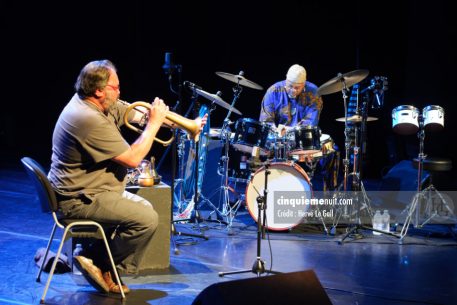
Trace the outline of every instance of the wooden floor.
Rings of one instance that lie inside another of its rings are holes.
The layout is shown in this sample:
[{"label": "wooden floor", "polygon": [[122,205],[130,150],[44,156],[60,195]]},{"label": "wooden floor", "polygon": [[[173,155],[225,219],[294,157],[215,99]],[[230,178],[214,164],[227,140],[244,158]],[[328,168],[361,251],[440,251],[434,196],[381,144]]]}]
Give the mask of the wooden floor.
[{"label": "wooden floor", "polygon": [[[320,226],[309,226],[299,225],[289,232],[271,232],[261,242],[260,253],[268,268],[285,273],[307,270],[313,270],[333,304],[457,304],[457,241],[448,233],[456,230],[455,226],[432,226],[427,230],[410,230],[401,245],[397,238],[385,235],[375,236],[369,231],[360,231],[359,239],[348,238],[342,245],[338,242],[345,231],[341,228],[333,235],[326,235]],[[196,238],[193,244],[178,236],[173,236],[178,245],[179,255],[170,248],[171,264],[169,269],[153,271],[133,276],[124,276],[124,281],[132,289],[124,304],[190,304],[203,289],[214,283],[257,277],[252,272],[219,277],[217,272],[250,269],[257,257],[256,222],[242,207],[235,220],[230,235],[225,226],[207,222],[201,225],[208,240]],[[0,220],[0,304],[38,304],[45,284],[35,282],[35,276],[38,269],[34,262],[34,255],[39,248],[45,247],[51,229],[52,219],[47,215],[41,213],[33,187],[19,165],[0,170]],[[55,275],[46,299],[46,304],[119,304],[118,297],[99,294],[79,275],[65,273]],[[178,224],[177,229],[182,232],[197,232],[193,224]],[[255,298],[247,289],[238,293],[240,298],[252,299],[255,305]],[[302,304],[306,304],[310,296],[304,294],[300,296]],[[222,303],[221,299],[214,299],[214,304]],[[48,277],[44,273],[42,283]],[[52,249],[56,251],[57,242]]]}]

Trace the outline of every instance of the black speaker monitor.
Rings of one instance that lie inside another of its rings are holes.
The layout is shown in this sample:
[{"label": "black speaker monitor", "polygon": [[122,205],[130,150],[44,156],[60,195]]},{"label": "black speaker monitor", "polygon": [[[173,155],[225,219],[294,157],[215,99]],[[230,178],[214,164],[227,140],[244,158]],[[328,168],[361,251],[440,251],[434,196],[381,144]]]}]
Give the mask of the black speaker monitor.
[{"label": "black speaker monitor", "polygon": [[218,283],[209,286],[200,293],[193,302],[192,305],[207,305],[211,304],[226,305],[271,305],[275,304],[300,305],[312,305],[317,304],[321,305],[332,304],[313,270],[304,271],[265,276],[247,279],[236,280]]}]

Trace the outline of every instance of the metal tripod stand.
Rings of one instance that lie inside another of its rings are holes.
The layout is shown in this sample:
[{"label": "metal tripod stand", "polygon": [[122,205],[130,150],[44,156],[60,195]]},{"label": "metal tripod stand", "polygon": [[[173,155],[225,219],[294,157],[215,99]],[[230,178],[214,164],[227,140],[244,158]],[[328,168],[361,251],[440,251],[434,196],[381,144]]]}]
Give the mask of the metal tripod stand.
[{"label": "metal tripod stand", "polygon": [[246,273],[250,273],[251,272],[259,276],[265,273],[278,274],[282,272],[270,270],[265,269],[265,263],[261,257],[261,246],[262,232],[264,229],[261,216],[263,211],[263,219],[266,220],[267,199],[268,188],[267,190],[268,183],[268,175],[270,174],[269,167],[269,163],[268,161],[264,163],[265,171],[264,187],[263,196],[259,195],[257,198],[258,215],[257,218],[257,257],[251,269],[242,270],[238,271],[224,272],[220,272],[218,273],[220,277],[223,277],[224,275]]},{"label": "metal tripod stand", "polygon": [[223,206],[222,207],[222,211],[216,210],[217,214],[226,218],[227,231],[232,235],[232,228],[233,220],[239,208],[241,207],[242,199],[238,197],[235,204],[231,205],[230,200],[229,191],[233,189],[228,185],[228,167],[230,159],[229,154],[230,136],[231,132],[229,127],[230,121],[226,119],[221,129],[221,141],[223,142],[224,152],[220,159],[221,167],[220,165],[221,170],[218,170],[218,173],[221,177],[221,186],[215,190],[213,192],[209,197],[211,198],[219,192],[219,207]]},{"label": "metal tripod stand", "polygon": [[424,153],[424,141],[425,137],[424,124],[422,114],[419,114],[418,118],[419,122],[419,128],[418,135],[420,144],[419,145],[418,163],[417,184],[417,192],[413,198],[412,202],[410,204],[406,209],[407,215],[403,226],[400,232],[400,241],[403,241],[403,239],[406,235],[408,231],[410,225],[412,221],[413,215],[415,212],[415,226],[417,227],[419,226],[419,222],[420,204],[424,198],[424,194],[421,190],[422,177],[423,173],[423,164],[426,157]]}]

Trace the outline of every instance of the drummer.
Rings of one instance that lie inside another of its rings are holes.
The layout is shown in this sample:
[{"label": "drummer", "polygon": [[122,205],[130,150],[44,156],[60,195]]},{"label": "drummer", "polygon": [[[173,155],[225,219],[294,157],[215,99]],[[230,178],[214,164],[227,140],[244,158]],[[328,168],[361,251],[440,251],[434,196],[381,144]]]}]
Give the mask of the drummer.
[{"label": "drummer", "polygon": [[269,88],[263,98],[261,108],[260,116],[259,120],[263,122],[269,122],[276,128],[281,125],[291,127],[299,125],[318,126],[319,119],[323,104],[322,98],[318,95],[317,91],[318,87],[307,80],[307,74],[305,68],[297,64],[293,64],[289,69],[286,75],[286,79],[275,83]]},{"label": "drummer", "polygon": [[[262,101],[259,121],[271,124],[279,136],[284,136],[287,130],[293,127],[301,125],[306,126],[318,127],[319,120],[323,105],[323,101],[321,96],[317,92],[318,87],[307,80],[307,73],[304,67],[295,63],[289,69],[286,75],[286,79],[278,82],[269,87]],[[321,160],[322,173],[323,177],[323,190],[334,189],[337,185],[336,179],[338,168],[338,153],[330,155],[326,160]]]}]

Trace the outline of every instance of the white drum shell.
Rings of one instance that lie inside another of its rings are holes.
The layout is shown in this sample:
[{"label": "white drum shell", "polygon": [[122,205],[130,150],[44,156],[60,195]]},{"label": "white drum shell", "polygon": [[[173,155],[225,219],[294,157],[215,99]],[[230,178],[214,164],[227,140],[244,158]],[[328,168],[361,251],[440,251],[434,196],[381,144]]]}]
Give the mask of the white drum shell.
[{"label": "white drum shell", "polygon": [[416,107],[408,105],[402,105],[397,107],[392,110],[392,125],[394,132],[403,135],[410,135],[416,133],[419,129],[419,111]]},{"label": "white drum shell", "polygon": [[[306,172],[299,166],[292,162],[276,162],[269,165],[268,185],[267,186],[268,190],[266,216],[267,222],[267,227],[269,230],[282,231],[290,229],[299,224],[301,222],[293,223],[275,223],[274,206],[274,191],[300,191],[312,193],[312,189]],[[259,192],[262,197],[265,187],[265,169],[263,166],[255,173],[246,188],[246,203],[250,214],[256,222],[258,219],[258,210],[257,199]],[[263,214],[261,214],[261,220],[263,223]]]},{"label": "white drum shell", "polygon": [[423,107],[423,112],[424,126],[427,131],[432,131],[439,130],[443,128],[444,128],[444,110],[442,107],[435,105],[431,105],[424,108]]}]

